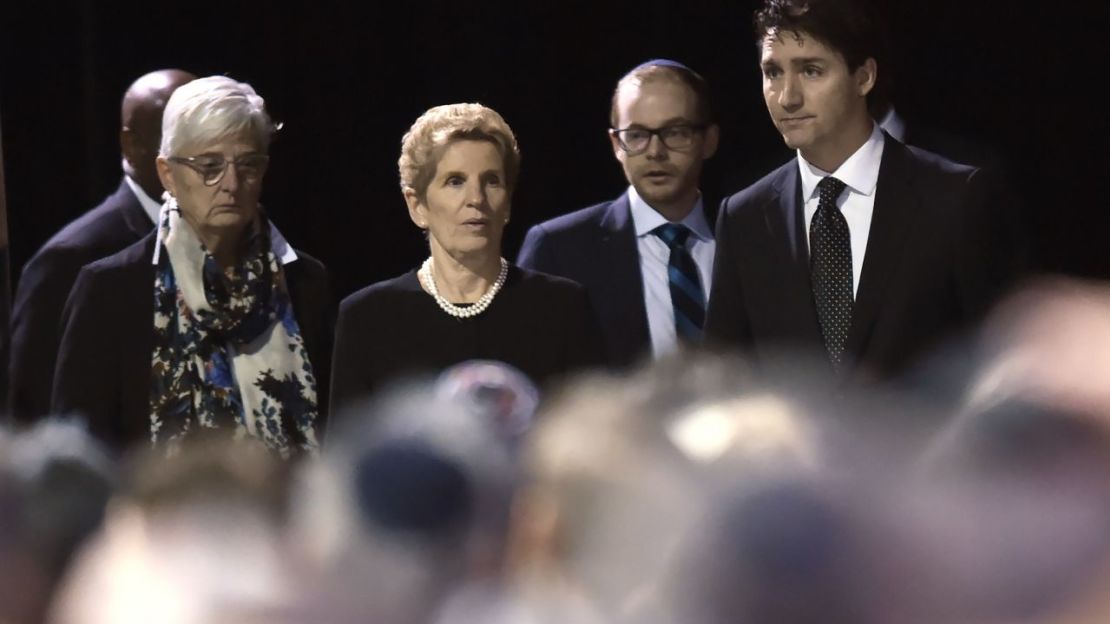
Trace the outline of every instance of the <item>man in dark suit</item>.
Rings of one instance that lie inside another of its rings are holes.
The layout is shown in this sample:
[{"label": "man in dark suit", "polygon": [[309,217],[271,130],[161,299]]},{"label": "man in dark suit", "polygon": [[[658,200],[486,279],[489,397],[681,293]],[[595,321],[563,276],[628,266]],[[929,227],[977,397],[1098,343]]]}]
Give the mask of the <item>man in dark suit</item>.
[{"label": "man in dark suit", "polygon": [[852,0],[766,0],[756,19],[766,106],[788,147],[797,149],[798,157],[723,203],[717,229],[718,249],[706,329],[708,338],[718,344],[739,349],[766,365],[785,352],[814,353],[838,375],[855,381],[896,377],[949,336],[979,319],[1003,290],[1010,273],[998,218],[991,216],[996,191],[986,172],[904,145],[884,134],[869,114],[867,100],[878,79],[878,30],[863,6]]},{"label": "man in dark suit", "polygon": [[25,422],[45,415],[49,409],[55,361],[61,333],[60,320],[62,309],[79,270],[86,264],[115,253],[139,240],[153,229],[161,203],[162,186],[156,171],[155,162],[161,139],[162,113],[167,100],[177,87],[195,78],[182,70],[169,69],[149,73],[135,80],[122,99],[120,139],[124,177],[116,191],[99,205],[66,226],[51,238],[24,266],[14,301],[12,321],[12,350],[8,364],[10,379],[9,413],[16,419]]},{"label": "man in dark suit", "polygon": [[703,329],[705,299],[709,289],[715,244],[699,189],[702,165],[717,149],[719,131],[713,117],[706,84],[696,72],[675,61],[660,59],[640,64],[619,81],[612,99],[610,141],[631,187],[620,197],[535,225],[528,232],[517,261],[520,266],[569,278],[586,287],[603,333],[607,358],[612,366],[626,366],[651,353],[657,357],[673,350],[681,340],[699,341]]}]

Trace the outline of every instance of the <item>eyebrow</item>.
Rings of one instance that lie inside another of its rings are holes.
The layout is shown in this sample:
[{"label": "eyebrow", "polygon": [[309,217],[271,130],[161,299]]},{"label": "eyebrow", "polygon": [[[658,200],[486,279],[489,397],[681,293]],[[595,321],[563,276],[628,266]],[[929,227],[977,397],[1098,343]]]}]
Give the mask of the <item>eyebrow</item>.
[{"label": "eyebrow", "polygon": [[[449,171],[445,171],[439,174],[442,179],[446,179],[455,176],[466,178],[470,175],[460,170],[451,170]],[[504,175],[503,170],[495,168],[486,169],[475,174],[479,177],[493,175]]]},{"label": "eyebrow", "polygon": [[[218,157],[227,160],[231,160],[223,152],[217,151],[207,151],[196,155],[192,158],[211,157]],[[244,152],[232,158],[236,159],[249,156],[256,156],[265,155],[264,152],[255,150]]]},{"label": "eyebrow", "polygon": [[[823,57],[812,56],[810,57],[803,57],[790,59],[789,64],[794,67],[814,64],[821,64],[829,62],[829,58]],[[773,59],[768,59],[761,63],[761,67],[780,67],[781,63],[777,60]]]},{"label": "eyebrow", "polygon": [[796,58],[791,60],[791,64],[796,66],[800,65],[817,64],[828,62],[828,59],[823,57],[804,57],[800,58]]},{"label": "eyebrow", "polygon": [[[680,116],[674,117],[665,120],[660,126],[652,129],[659,129],[675,125],[693,125],[697,123],[690,119]],[[648,129],[647,125],[636,123],[628,125],[628,128],[635,128]]]}]

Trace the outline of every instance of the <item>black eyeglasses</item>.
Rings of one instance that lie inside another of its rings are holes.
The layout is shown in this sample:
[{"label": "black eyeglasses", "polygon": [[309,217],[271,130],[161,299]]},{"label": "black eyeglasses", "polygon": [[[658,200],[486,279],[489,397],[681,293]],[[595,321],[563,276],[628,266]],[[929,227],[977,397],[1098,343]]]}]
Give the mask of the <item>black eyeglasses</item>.
[{"label": "black eyeglasses", "polygon": [[199,174],[205,186],[213,186],[219,183],[226,172],[229,165],[234,164],[238,175],[246,181],[257,181],[264,174],[269,162],[269,156],[264,154],[248,154],[234,160],[229,161],[221,155],[204,154],[199,156],[191,157],[183,157],[173,156],[166,159],[171,162],[188,166]]},{"label": "black eyeglasses", "polygon": [[652,136],[658,136],[663,144],[669,149],[680,151],[693,147],[695,136],[705,130],[708,124],[695,124],[681,123],[654,129],[639,127],[633,127],[621,129],[612,128],[609,133],[615,137],[622,150],[631,155],[635,155],[647,150],[650,145]]}]

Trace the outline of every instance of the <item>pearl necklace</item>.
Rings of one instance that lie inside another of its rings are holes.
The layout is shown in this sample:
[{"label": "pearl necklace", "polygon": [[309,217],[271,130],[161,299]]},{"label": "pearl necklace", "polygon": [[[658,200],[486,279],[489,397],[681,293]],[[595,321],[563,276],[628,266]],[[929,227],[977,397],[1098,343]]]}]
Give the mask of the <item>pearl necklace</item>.
[{"label": "pearl necklace", "polygon": [[457,306],[448,301],[440,295],[436,287],[432,270],[434,260],[430,256],[424,262],[418,272],[418,277],[423,286],[433,297],[441,309],[448,314],[457,318],[469,318],[482,313],[488,308],[494,298],[506,281],[509,263],[502,257],[500,261],[500,270],[497,278],[488,291],[473,304],[468,306]]}]

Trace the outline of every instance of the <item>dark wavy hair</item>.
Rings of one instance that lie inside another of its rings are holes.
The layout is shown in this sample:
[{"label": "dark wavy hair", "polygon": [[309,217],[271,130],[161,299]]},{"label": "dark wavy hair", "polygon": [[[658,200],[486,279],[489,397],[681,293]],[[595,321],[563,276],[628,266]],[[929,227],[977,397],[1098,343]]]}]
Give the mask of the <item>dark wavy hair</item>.
[{"label": "dark wavy hair", "polygon": [[[831,48],[842,56],[850,71],[855,71],[869,58],[875,59],[877,65],[889,70],[885,62],[889,45],[881,11],[870,0],[764,0],[763,6],[753,16],[757,47],[761,47],[766,37],[799,36],[804,34]],[[868,98],[873,114],[877,104],[885,104],[888,98],[887,87],[892,80],[881,73]]]}]

